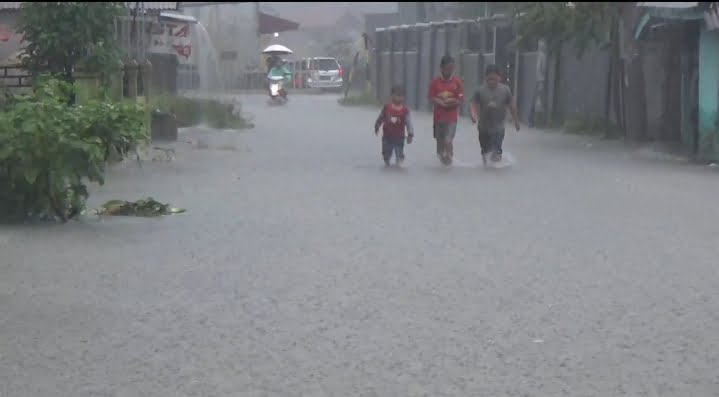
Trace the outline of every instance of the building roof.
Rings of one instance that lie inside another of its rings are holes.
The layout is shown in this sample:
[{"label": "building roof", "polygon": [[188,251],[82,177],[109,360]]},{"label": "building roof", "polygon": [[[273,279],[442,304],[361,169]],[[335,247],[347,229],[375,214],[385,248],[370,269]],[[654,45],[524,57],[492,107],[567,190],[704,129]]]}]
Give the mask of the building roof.
[{"label": "building roof", "polygon": [[[178,7],[178,2],[144,2],[145,9],[152,10],[176,10]],[[0,10],[15,10],[19,9],[22,2],[0,2]],[[128,8],[133,9],[135,8],[135,2],[126,2]]]},{"label": "building roof", "polygon": [[659,23],[682,21],[692,21],[704,19],[704,14],[699,8],[699,3],[693,3],[689,2],[685,3],[649,3],[645,2],[640,4],[643,10],[643,14],[636,25],[634,33],[635,39],[640,39],[647,28],[655,25]]},{"label": "building roof", "polygon": [[299,28],[300,24],[292,21],[268,14],[261,12],[259,15],[259,29],[261,34],[269,34],[296,30]]}]

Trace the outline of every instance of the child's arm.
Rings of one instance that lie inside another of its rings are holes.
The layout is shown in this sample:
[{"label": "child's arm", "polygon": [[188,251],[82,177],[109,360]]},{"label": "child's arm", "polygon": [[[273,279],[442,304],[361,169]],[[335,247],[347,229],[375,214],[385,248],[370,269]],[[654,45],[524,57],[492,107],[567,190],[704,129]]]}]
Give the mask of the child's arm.
[{"label": "child's arm", "polygon": [[375,128],[375,133],[377,136],[380,127],[381,127],[384,122],[385,118],[385,107],[383,106],[379,115],[377,119],[376,120],[374,128]]},{"label": "child's arm", "polygon": [[480,100],[480,93],[481,92],[477,91],[472,99],[470,106],[470,116],[473,123],[477,123],[478,121],[478,111]]},{"label": "child's arm", "polygon": [[411,114],[408,108],[407,113],[405,120],[405,126],[408,134],[407,141],[408,144],[412,143],[413,138],[414,134],[414,130],[411,117]]},{"label": "child's arm", "polygon": [[461,80],[457,78],[456,82],[457,86],[455,92],[455,97],[448,100],[447,99],[446,106],[449,109],[453,109],[459,107],[464,102],[463,84]]},{"label": "child's arm", "polygon": [[434,81],[432,81],[429,88],[428,93],[428,100],[434,105],[440,106],[441,107],[445,107],[445,102],[443,98],[438,97],[438,95]]}]

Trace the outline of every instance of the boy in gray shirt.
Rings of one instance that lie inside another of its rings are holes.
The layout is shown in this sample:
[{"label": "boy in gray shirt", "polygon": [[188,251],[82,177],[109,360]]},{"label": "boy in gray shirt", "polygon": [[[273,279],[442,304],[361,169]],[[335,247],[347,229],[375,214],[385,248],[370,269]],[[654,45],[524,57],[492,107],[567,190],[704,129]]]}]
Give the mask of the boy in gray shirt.
[{"label": "boy in gray shirt", "polygon": [[509,107],[517,132],[520,128],[516,106],[510,87],[500,82],[501,77],[498,68],[494,65],[488,65],[485,72],[485,83],[481,85],[474,95],[471,105],[471,117],[473,123],[478,123],[478,132],[483,162],[487,162],[487,155],[491,153],[491,160],[496,162],[502,160],[502,145],[505,133],[504,126],[507,108]]}]

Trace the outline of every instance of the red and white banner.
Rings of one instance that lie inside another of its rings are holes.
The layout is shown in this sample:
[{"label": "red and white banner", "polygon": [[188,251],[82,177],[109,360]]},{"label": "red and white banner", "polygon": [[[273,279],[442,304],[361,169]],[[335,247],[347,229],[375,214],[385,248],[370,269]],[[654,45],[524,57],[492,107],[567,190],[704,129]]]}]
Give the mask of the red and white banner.
[{"label": "red and white banner", "polygon": [[171,54],[176,55],[180,63],[189,63],[192,52],[192,47],[190,29],[189,23],[174,22],[164,22],[153,25],[150,37],[150,45],[147,52],[159,54]]}]

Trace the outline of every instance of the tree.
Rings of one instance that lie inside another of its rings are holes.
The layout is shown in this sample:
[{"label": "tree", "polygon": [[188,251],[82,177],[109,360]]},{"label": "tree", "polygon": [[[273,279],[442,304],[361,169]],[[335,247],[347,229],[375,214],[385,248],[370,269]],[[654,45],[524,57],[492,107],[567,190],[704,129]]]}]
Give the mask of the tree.
[{"label": "tree", "polygon": [[[603,48],[613,47],[615,51],[619,46],[618,27],[621,21],[622,3],[604,2],[536,2],[532,3],[514,3],[513,14],[516,20],[518,33],[516,45],[526,45],[530,40],[543,39],[546,44],[548,53],[554,56],[554,76],[560,76],[561,56],[563,48],[568,44],[572,44],[578,57],[582,57],[585,51],[592,46]],[[555,103],[558,92],[559,78],[554,78]],[[612,79],[619,79],[619,74],[615,71],[607,78]],[[557,106],[552,117],[556,119]],[[612,57],[616,55],[613,50]]]},{"label": "tree", "polygon": [[355,45],[354,39],[350,37],[346,37],[342,38],[336,39],[331,42],[325,47],[324,52],[329,56],[337,59],[341,63],[345,64],[351,61],[352,58]]},{"label": "tree", "polygon": [[26,45],[23,50],[22,61],[25,67],[34,75],[48,73],[58,76],[71,83],[73,71],[79,67],[89,72],[103,73],[119,59],[118,45],[115,36],[115,21],[122,13],[124,6],[122,2],[23,2],[20,8],[19,19],[19,30],[23,35]]}]

